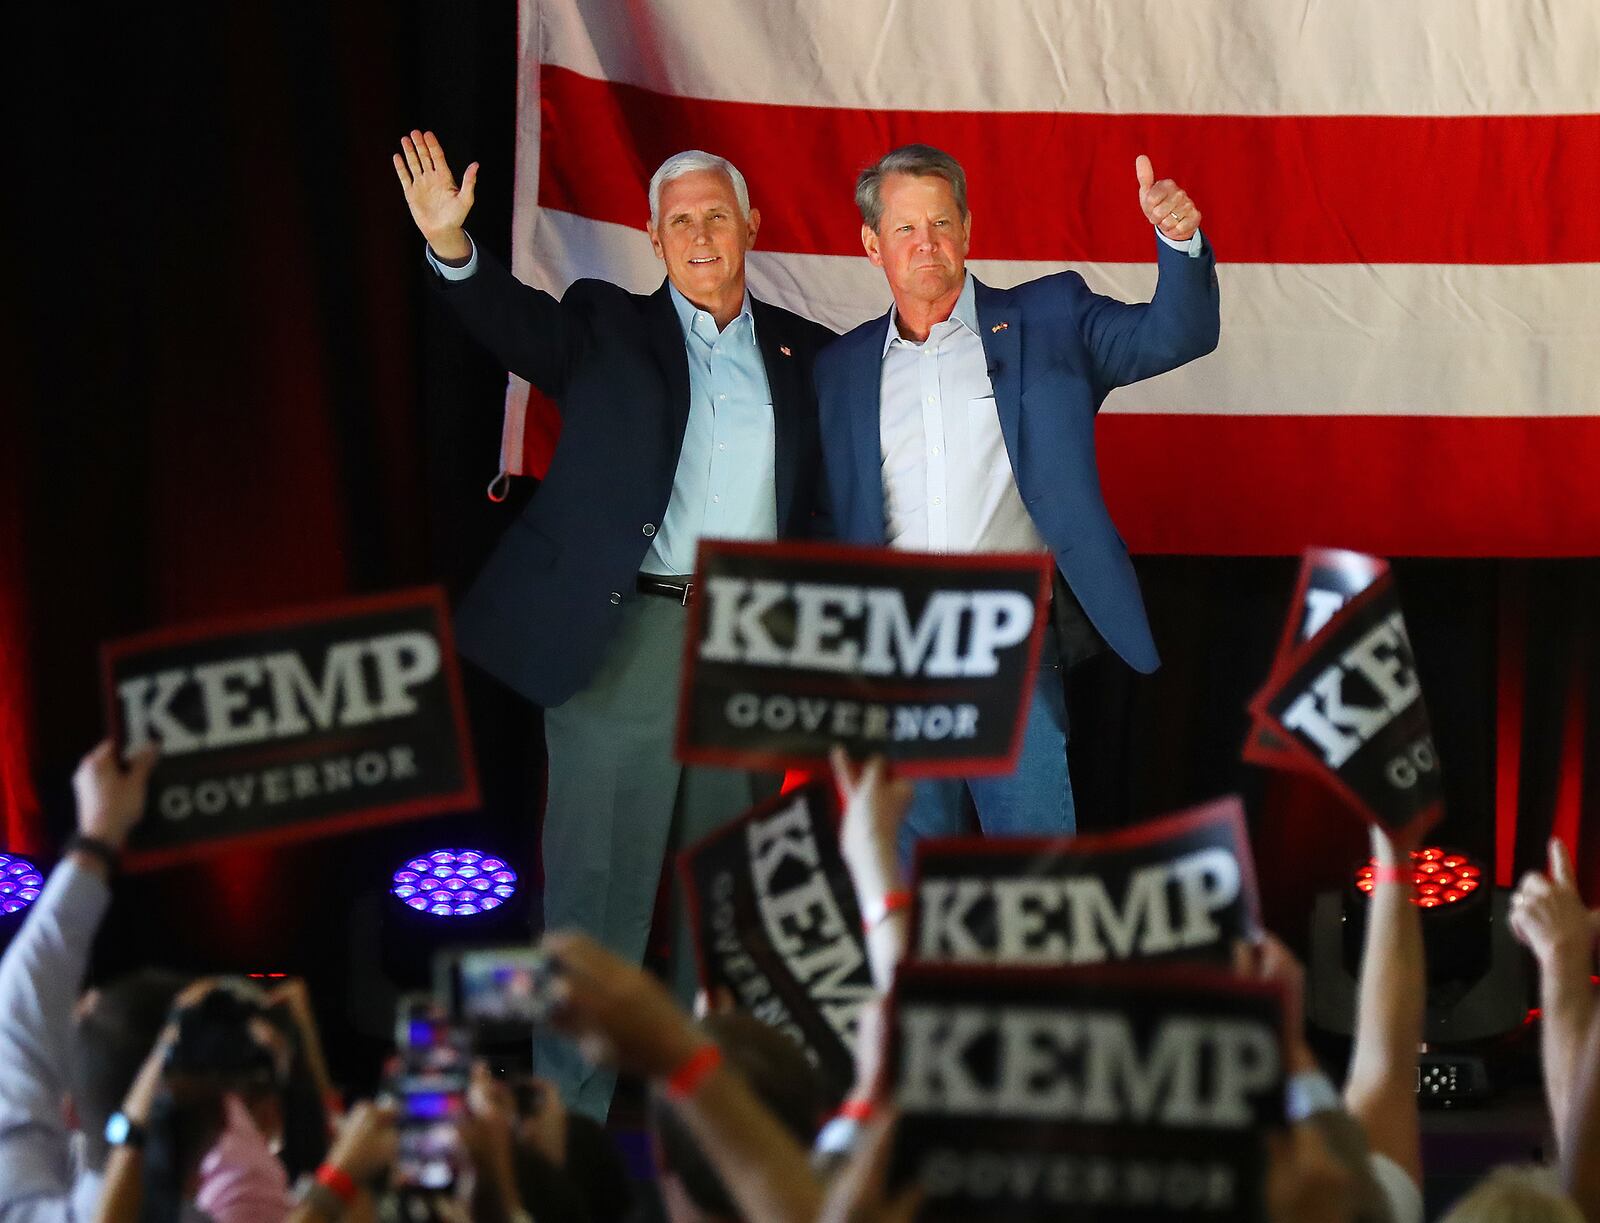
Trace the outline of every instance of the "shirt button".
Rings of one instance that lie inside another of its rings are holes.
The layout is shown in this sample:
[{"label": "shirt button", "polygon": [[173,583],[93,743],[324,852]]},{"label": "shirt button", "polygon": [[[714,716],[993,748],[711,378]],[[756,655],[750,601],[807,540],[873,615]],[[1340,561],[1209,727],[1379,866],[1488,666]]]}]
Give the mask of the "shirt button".
[{"label": "shirt button", "polygon": [[929,395],[927,401],[930,404],[937,404],[937,396],[933,395]]},{"label": "shirt button", "polygon": [[726,448],[726,443],[718,443],[718,447],[719,451],[725,451],[727,447]]},{"label": "shirt button", "polygon": [[942,498],[934,497],[932,500],[932,505],[938,506],[942,505]]},{"label": "shirt button", "polygon": [[936,446],[931,449],[930,453],[931,457],[938,457],[941,453],[941,447]]},{"label": "shirt button", "polygon": [[713,503],[720,503],[720,495],[713,495],[712,499]]},{"label": "shirt button", "polygon": [[719,394],[718,397],[719,401],[724,401],[728,398],[726,394]]},{"label": "shirt button", "polygon": [[620,592],[612,591],[609,596],[609,600],[612,605],[619,605],[622,600]]},{"label": "shirt button", "polygon": [[642,531],[645,537],[653,537],[656,532],[655,524],[647,523],[643,525]]}]

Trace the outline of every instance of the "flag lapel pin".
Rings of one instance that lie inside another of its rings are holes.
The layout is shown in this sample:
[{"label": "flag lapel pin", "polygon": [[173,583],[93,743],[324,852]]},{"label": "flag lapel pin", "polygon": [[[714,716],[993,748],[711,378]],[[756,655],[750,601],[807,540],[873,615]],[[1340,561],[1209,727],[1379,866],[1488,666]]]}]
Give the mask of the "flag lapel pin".
[{"label": "flag lapel pin", "polygon": [[998,333],[1008,328],[1009,324],[1006,322],[1001,322],[993,325],[991,328],[991,333]]},{"label": "flag lapel pin", "polygon": [[792,357],[792,351],[790,347],[786,345],[780,345],[779,350],[782,355],[786,357]]}]

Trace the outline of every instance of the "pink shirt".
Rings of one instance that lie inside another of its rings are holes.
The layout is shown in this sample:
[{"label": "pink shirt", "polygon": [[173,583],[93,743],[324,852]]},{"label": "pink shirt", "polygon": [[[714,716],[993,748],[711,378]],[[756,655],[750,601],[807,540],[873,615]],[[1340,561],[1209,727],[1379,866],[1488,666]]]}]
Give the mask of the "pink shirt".
[{"label": "pink shirt", "polygon": [[202,1160],[196,1205],[217,1223],[282,1223],[293,1207],[286,1170],[254,1123],[244,1104],[234,1095],[225,1099],[226,1123],[222,1136]]}]

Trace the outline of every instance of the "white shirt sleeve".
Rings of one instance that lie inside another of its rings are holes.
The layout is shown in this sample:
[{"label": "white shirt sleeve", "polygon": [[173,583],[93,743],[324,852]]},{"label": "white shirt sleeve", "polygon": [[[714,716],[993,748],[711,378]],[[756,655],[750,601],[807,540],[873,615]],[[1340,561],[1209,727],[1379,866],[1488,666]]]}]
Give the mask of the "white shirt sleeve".
[{"label": "white shirt sleeve", "polygon": [[1161,241],[1176,250],[1186,253],[1192,258],[1198,258],[1203,252],[1202,232],[1198,230],[1186,240],[1178,241],[1171,238],[1157,227],[1156,232]]},{"label": "white shirt sleeve", "polygon": [[477,248],[468,234],[467,237],[472,251],[465,265],[453,266],[440,261],[429,246],[425,245],[425,257],[432,268],[445,279],[455,281],[468,279],[475,274],[478,264]]}]

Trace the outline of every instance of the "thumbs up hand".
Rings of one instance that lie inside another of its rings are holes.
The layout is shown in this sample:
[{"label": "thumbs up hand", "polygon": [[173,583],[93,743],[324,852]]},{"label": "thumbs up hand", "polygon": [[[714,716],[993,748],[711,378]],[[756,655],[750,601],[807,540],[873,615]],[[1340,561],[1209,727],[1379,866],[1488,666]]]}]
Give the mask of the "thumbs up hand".
[{"label": "thumbs up hand", "polygon": [[1180,242],[1188,239],[1199,229],[1201,213],[1187,194],[1171,179],[1156,180],[1152,164],[1148,156],[1141,154],[1136,160],[1136,173],[1138,181],[1140,206],[1148,220],[1169,238]]}]

